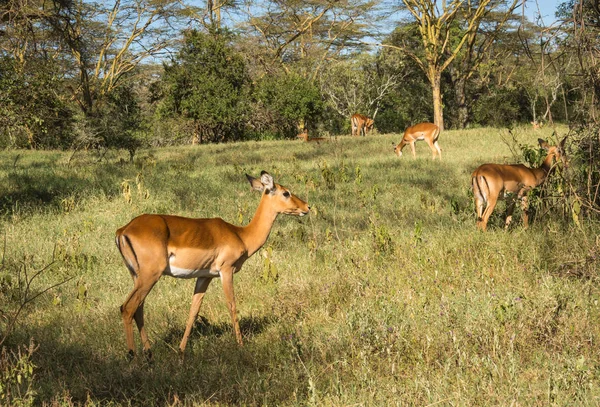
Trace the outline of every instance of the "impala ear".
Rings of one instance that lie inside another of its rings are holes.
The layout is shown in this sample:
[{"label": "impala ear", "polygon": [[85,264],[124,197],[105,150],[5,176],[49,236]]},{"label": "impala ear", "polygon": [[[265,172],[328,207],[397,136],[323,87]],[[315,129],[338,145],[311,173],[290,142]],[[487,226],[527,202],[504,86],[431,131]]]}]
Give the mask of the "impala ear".
[{"label": "impala ear", "polygon": [[560,143],[561,150],[562,148],[564,151],[564,146],[566,142],[568,136],[565,136],[561,142]]},{"label": "impala ear", "polygon": [[539,137],[538,142],[541,148],[545,149],[543,150],[548,150],[550,146],[548,144],[546,141],[540,138]]},{"label": "impala ear", "polygon": [[264,187],[260,180],[253,177],[247,174],[246,175],[246,176],[249,182],[250,182],[251,188],[258,191],[262,191],[264,188]]},{"label": "impala ear", "polygon": [[265,171],[261,171],[261,179],[260,181],[264,187],[267,191],[265,192],[269,193],[271,190],[275,190],[275,186],[273,178],[270,174]]}]

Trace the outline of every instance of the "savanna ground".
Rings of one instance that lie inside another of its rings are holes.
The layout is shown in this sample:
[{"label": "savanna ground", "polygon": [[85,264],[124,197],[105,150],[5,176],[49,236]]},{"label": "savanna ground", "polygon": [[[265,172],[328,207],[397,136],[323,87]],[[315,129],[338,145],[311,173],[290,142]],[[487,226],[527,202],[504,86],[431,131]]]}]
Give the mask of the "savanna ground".
[{"label": "savanna ground", "polygon": [[[499,205],[486,234],[476,231],[469,175],[481,162],[515,162],[505,141],[507,130],[478,129],[442,132],[443,161],[432,161],[426,144],[418,143],[416,161],[406,149],[402,160],[393,155],[391,141],[399,141],[399,135],[380,135],[364,138],[341,137],[335,142],[316,145],[293,141],[253,142],[141,151],[132,166],[124,153],[109,152],[100,163],[92,153],[34,152],[0,152],[0,189],[1,233],[7,237],[1,286],[9,290],[17,270],[33,272],[54,261],[33,283],[36,291],[73,277],[29,304],[7,344],[14,349],[32,338],[38,348],[32,355],[35,376],[28,378],[37,404],[68,405],[449,405],[594,405],[600,403],[600,290],[594,264],[599,246],[596,223],[579,225],[539,214],[527,231],[521,227],[519,216],[509,232],[501,228],[504,204]],[[114,243],[114,231],[142,212],[168,213],[194,217],[221,217],[237,225],[249,222],[260,197],[251,191],[244,174],[258,175],[263,168],[313,206],[311,215],[302,219],[280,215],[265,246],[235,277],[236,297],[245,346],[237,347],[219,281],[212,281],[182,364],[177,354],[195,282],[163,277],[146,300],[145,313],[155,360],[151,366],[139,355],[128,363],[119,307],[133,285]],[[534,146],[538,136],[550,137],[551,130],[516,129],[517,140]]]}]

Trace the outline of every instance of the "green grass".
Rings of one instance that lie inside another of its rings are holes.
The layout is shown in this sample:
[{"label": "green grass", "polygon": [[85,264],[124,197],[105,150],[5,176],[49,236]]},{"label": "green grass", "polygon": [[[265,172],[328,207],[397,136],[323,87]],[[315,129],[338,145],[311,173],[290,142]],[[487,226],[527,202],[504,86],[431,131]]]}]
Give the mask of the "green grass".
[{"label": "green grass", "polygon": [[[482,162],[515,162],[503,139],[508,132],[488,128],[441,133],[442,161],[433,161],[426,143],[417,143],[417,160],[406,154],[399,160],[391,150],[399,135],[378,135],[366,138],[341,137],[335,142],[316,145],[292,141],[254,142],[140,151],[133,166],[127,163],[127,154],[109,153],[101,163],[89,153],[33,152],[0,152],[0,228],[6,237],[5,274],[26,266],[32,271],[57,260],[34,284],[38,290],[72,276],[70,281],[46,293],[28,306],[8,344],[14,348],[32,337],[39,347],[33,355],[35,403],[57,405],[449,405],[592,405],[600,403],[600,289],[595,267],[598,225],[588,223],[577,229],[563,219],[540,217],[525,231],[518,218],[509,232],[501,228],[503,204],[498,206],[486,234],[476,231],[469,174]],[[235,276],[236,298],[245,346],[237,347],[219,281],[214,281],[208,291],[182,365],[176,352],[185,325],[194,282],[162,277],[146,300],[145,313],[155,359],[153,366],[138,357],[128,364],[119,307],[133,285],[114,244],[114,231],[142,212],[168,213],[194,217],[220,217],[234,224],[247,224],[256,209],[260,196],[251,191],[243,173],[257,175],[263,169],[311,204],[314,213],[304,218],[280,216],[264,248],[270,248],[277,278],[263,278],[265,258],[261,250]],[[533,145],[539,135],[549,136],[549,131],[516,130],[519,141]]]}]

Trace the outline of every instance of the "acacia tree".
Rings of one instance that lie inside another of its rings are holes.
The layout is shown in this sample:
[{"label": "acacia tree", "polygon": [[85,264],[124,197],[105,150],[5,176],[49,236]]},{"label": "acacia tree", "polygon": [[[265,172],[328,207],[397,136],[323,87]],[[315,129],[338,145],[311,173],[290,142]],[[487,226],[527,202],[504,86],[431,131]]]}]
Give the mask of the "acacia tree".
[{"label": "acacia tree", "polygon": [[375,57],[368,56],[352,60],[342,61],[330,64],[320,78],[321,89],[329,104],[341,117],[348,118],[353,114],[359,112],[366,114],[374,120],[385,97],[396,88],[400,80],[400,74],[390,72],[380,68]]},{"label": "acacia tree", "polygon": [[[478,30],[480,22],[485,15],[498,8],[505,1],[497,0],[482,0],[475,2],[460,0],[452,0],[449,4],[444,0],[440,5],[438,1],[432,0],[401,0],[404,6],[402,10],[408,11],[415,21],[421,42],[421,48],[418,52],[406,46],[396,46],[389,44],[381,44],[399,49],[411,57],[425,74],[431,86],[434,115],[434,123],[444,129],[442,92],[441,91],[442,74],[459,54],[467,41]],[[460,16],[460,32],[452,29],[459,21]],[[515,4],[517,0],[512,0]]]},{"label": "acacia tree", "polygon": [[288,73],[294,71],[311,81],[315,81],[328,61],[337,58],[351,47],[360,47],[359,40],[368,34],[367,28],[376,17],[372,14],[378,1],[368,0],[351,0],[340,2],[325,0],[300,1],[296,0],[271,0],[258,3],[247,2],[248,21],[242,26],[251,42],[248,46],[254,49],[252,57],[256,66],[260,66],[264,74],[282,70]]},{"label": "acacia tree", "polygon": [[[513,14],[519,0],[511,0],[503,10],[494,10],[490,7],[484,13],[480,19],[476,21],[474,29],[466,34],[466,40],[463,47],[456,57],[448,67],[457,109],[457,126],[462,129],[466,127],[470,119],[470,111],[471,105],[469,101],[474,99],[467,97],[467,85],[479,74],[479,70],[483,63],[489,64],[493,58],[499,58],[497,52],[491,59],[489,52],[492,46],[507,29],[507,25],[518,21],[518,16]],[[456,28],[460,33],[463,28],[462,17]],[[510,31],[516,31],[514,26]]]},{"label": "acacia tree", "polygon": [[71,89],[74,98],[85,115],[93,115],[95,103],[102,100],[119,86],[122,79],[133,72],[142,62],[157,55],[175,45],[178,40],[173,34],[173,30],[188,21],[189,7],[178,0],[118,0],[102,3],[94,3],[83,0],[53,1],[53,8],[49,22],[67,48],[71,56],[73,73],[76,80]]}]

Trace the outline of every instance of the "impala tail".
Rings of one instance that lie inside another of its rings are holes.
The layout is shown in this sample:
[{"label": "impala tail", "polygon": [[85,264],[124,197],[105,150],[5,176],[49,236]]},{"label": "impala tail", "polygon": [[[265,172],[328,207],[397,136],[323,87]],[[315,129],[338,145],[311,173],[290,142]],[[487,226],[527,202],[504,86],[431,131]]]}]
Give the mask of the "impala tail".
[{"label": "impala tail", "polygon": [[474,173],[472,177],[472,184],[473,192],[477,208],[477,221],[481,223],[483,214],[484,204],[487,204],[489,195],[489,186],[485,176]]},{"label": "impala tail", "polygon": [[116,235],[115,241],[120,253],[121,254],[126,266],[130,272],[133,278],[135,278],[138,276],[139,264],[137,257],[130,240],[120,229]]}]

